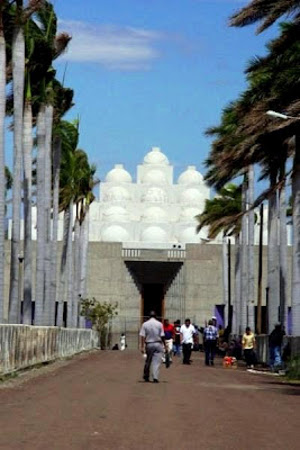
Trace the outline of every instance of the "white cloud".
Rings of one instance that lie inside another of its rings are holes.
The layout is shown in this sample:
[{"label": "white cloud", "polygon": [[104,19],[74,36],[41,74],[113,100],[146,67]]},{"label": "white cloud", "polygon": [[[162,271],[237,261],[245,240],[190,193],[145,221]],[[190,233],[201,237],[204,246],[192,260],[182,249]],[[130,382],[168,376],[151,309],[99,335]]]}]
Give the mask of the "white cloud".
[{"label": "white cloud", "polygon": [[163,33],[130,27],[118,27],[110,25],[96,25],[79,21],[59,20],[59,30],[68,32],[72,37],[67,53],[63,57],[63,59],[74,62],[83,62],[98,63],[111,70],[143,70],[148,69],[151,65],[160,55],[158,45],[164,38]]}]

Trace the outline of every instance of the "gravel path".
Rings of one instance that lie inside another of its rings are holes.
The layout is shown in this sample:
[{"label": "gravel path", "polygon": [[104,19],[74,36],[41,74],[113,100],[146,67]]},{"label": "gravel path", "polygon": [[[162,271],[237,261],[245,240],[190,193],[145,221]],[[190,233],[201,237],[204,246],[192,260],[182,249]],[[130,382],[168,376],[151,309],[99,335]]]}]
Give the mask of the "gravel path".
[{"label": "gravel path", "polygon": [[300,387],[281,386],[276,378],[253,374],[242,370],[224,370],[218,360],[216,367],[205,367],[202,354],[192,355],[194,361],[191,366],[185,366],[177,359],[170,369],[161,368],[161,380],[159,384],[141,382],[143,359],[139,352],[104,352],[100,351],[75,358],[46,370],[36,371],[31,375],[12,381],[0,390],[0,449],[37,450],[97,449],[110,450],[192,450],[196,449],[229,450],[298,450],[300,439]]}]

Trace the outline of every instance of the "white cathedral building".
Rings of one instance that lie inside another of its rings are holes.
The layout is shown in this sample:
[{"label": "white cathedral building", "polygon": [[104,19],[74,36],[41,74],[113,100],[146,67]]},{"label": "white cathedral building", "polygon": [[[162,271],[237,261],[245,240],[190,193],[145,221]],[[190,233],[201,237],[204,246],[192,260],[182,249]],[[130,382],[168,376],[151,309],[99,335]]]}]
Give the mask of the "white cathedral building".
[{"label": "white cathedral building", "polygon": [[204,207],[206,199],[210,198],[210,191],[203,181],[203,177],[195,166],[189,166],[179,177],[177,183],[174,183],[173,167],[163,152],[158,147],[154,147],[145,156],[142,164],[138,165],[136,182],[133,182],[132,176],[126,171],[122,164],[116,164],[114,168],[106,174],[105,181],[100,184],[100,201],[91,204],[90,223],[90,241],[121,242],[126,246],[145,247],[161,247],[173,245],[183,245],[187,243],[200,243],[200,237],[205,237],[205,233],[196,234],[197,221],[195,216],[201,213]]}]

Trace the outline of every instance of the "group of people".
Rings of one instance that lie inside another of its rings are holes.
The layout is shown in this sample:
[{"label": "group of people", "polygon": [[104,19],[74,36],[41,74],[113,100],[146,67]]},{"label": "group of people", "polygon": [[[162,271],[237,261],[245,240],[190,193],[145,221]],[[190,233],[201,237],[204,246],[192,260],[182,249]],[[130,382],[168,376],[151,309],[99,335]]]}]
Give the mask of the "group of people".
[{"label": "group of people", "polygon": [[[145,355],[144,378],[146,382],[150,382],[150,368],[152,365],[153,382],[159,383],[159,371],[161,363],[167,360],[171,362],[173,355],[180,356],[182,351],[183,358],[181,362],[185,365],[190,365],[192,349],[199,349],[199,334],[198,327],[194,326],[188,317],[181,326],[180,320],[175,321],[172,325],[167,318],[162,323],[156,319],[156,314],[152,310],[149,320],[143,323],[140,332],[140,350]],[[256,363],[256,341],[254,332],[248,326],[243,335],[239,346],[237,341],[231,340],[226,342],[226,331],[217,328],[216,318],[214,316],[201,331],[203,335],[203,344],[205,355],[205,366],[213,366],[216,352],[218,348],[224,350],[225,355],[237,356],[237,360],[243,354],[248,369],[252,369]],[[284,331],[280,324],[277,324],[269,337],[269,345],[270,363],[271,371],[281,367],[282,363],[281,352]]]},{"label": "group of people", "polygon": [[[199,346],[199,333],[197,328],[191,323],[190,319],[186,319],[182,326],[179,320],[175,321],[173,326],[166,318],[163,323],[156,319],[156,314],[152,310],[149,320],[143,323],[140,332],[140,350],[146,357],[143,377],[145,382],[150,382],[150,368],[152,365],[153,383],[159,383],[159,371],[162,361],[165,361],[165,354],[171,362],[174,355],[180,356],[182,348],[183,361],[184,365],[191,365],[191,355],[193,347]],[[205,354],[205,365],[214,365],[214,359],[216,351],[218,332],[217,328],[211,319],[203,331],[203,335]]]}]

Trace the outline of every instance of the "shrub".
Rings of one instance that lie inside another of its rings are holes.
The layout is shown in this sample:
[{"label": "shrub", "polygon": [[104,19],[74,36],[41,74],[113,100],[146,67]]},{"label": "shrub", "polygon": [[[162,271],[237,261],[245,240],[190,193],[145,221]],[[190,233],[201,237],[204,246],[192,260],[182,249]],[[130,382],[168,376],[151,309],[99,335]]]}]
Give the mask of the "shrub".
[{"label": "shrub", "polygon": [[106,302],[101,303],[94,298],[90,299],[83,299],[81,302],[81,310],[80,314],[92,323],[93,327],[98,331],[100,340],[100,345],[101,349],[105,349],[109,346],[110,332],[110,327],[111,319],[118,314],[117,309],[118,305],[117,303],[113,304]]},{"label": "shrub", "polygon": [[300,357],[296,357],[292,359],[291,359],[288,364],[287,367],[287,372],[286,374],[289,379],[298,380],[300,380]]}]

